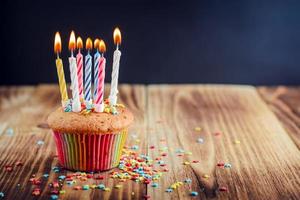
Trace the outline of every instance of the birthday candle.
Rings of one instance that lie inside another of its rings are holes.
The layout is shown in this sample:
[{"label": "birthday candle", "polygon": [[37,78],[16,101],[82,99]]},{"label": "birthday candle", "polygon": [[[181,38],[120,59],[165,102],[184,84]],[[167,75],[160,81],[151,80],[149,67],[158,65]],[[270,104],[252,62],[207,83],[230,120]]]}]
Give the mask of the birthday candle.
[{"label": "birthday candle", "polygon": [[56,65],[58,77],[60,90],[61,95],[62,105],[64,107],[68,98],[67,90],[66,85],[63,66],[62,60],[59,58],[59,54],[61,51],[61,40],[59,32],[56,32],[55,36],[54,49],[55,53],[57,54]]},{"label": "birthday candle", "polygon": [[94,93],[93,97],[94,103],[95,104],[97,98],[98,92],[97,94],[98,90],[99,84],[98,86],[99,78],[99,70],[100,58],[101,56],[99,52],[99,46],[100,40],[98,39],[97,38],[94,42],[94,48],[96,49],[96,53],[94,55]]},{"label": "birthday candle", "polygon": [[79,94],[80,98],[83,98],[83,55],[81,54],[81,50],[83,47],[83,43],[81,37],[79,37],[77,38],[77,42],[78,54],[76,56],[77,66],[77,70],[78,84]]},{"label": "birthday candle", "polygon": [[105,81],[104,83],[105,75],[105,70],[106,60],[104,57],[104,53],[106,50],[106,46],[103,40],[100,40],[99,45],[99,50],[102,55],[100,58],[99,63],[99,72],[98,81],[99,79],[97,90],[97,94],[95,102],[95,111],[98,112],[103,112],[104,108],[104,104],[103,100],[104,94],[104,87]]},{"label": "birthday candle", "polygon": [[117,102],[118,86],[119,67],[121,52],[118,48],[121,43],[121,34],[119,28],[115,28],[113,35],[114,41],[114,42],[116,45],[116,50],[114,51],[113,58],[113,66],[111,82],[111,86],[109,98],[110,105],[114,106]]},{"label": "birthday candle", "polygon": [[79,112],[81,111],[81,107],[79,94],[78,81],[77,72],[76,59],[73,54],[74,51],[76,47],[75,39],[75,35],[74,31],[72,31],[70,37],[69,45],[69,49],[71,52],[71,56],[69,57],[69,61],[71,77],[71,81],[72,97],[73,97],[72,102],[72,111],[75,112]]},{"label": "birthday candle", "polygon": [[87,38],[86,43],[87,55],[85,57],[85,92],[84,90],[85,98],[85,102],[86,104],[90,104],[91,98],[91,74],[92,60],[92,56],[90,55],[90,51],[92,48],[92,40],[89,38]]}]

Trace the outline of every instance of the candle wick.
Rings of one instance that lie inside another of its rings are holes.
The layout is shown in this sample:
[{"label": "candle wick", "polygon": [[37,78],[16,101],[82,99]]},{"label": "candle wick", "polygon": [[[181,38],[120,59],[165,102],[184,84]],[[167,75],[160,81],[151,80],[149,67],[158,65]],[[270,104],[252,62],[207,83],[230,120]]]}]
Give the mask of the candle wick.
[{"label": "candle wick", "polygon": [[78,49],[79,55],[81,53],[81,49]]},{"label": "candle wick", "polygon": [[119,48],[119,44],[117,44],[116,49],[117,51]]},{"label": "candle wick", "polygon": [[57,59],[59,59],[59,53],[57,51]]},{"label": "candle wick", "polygon": [[73,57],[73,50],[71,50],[71,57]]}]

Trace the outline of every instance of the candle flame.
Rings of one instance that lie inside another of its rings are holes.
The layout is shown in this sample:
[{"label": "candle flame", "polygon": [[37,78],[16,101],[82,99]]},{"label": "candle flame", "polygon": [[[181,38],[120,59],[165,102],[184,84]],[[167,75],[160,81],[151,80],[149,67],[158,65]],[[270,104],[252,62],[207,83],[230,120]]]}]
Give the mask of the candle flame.
[{"label": "candle flame", "polygon": [[91,38],[87,38],[86,43],[86,48],[87,50],[91,50],[93,48],[92,45],[93,47],[93,43],[91,39]]},{"label": "candle flame", "polygon": [[55,36],[54,47],[54,52],[56,53],[60,53],[61,51],[61,38],[59,32],[56,32]]},{"label": "candle flame", "polygon": [[77,43],[76,45],[78,49],[82,49],[83,47],[83,42],[81,37],[78,37],[77,40],[76,44]]},{"label": "candle flame", "polygon": [[102,40],[100,40],[99,45],[99,50],[102,54],[103,53],[106,51],[106,46],[104,41]]},{"label": "candle flame", "polygon": [[117,27],[116,27],[113,34],[114,43],[117,45],[120,45],[121,43],[121,33],[119,28]]},{"label": "candle flame", "polygon": [[99,49],[99,45],[100,41],[97,37],[94,42],[94,48],[98,50]]},{"label": "candle flame", "polygon": [[76,42],[75,35],[74,31],[72,31],[70,36],[69,45],[69,50],[73,51],[76,47],[76,43],[74,42]]}]

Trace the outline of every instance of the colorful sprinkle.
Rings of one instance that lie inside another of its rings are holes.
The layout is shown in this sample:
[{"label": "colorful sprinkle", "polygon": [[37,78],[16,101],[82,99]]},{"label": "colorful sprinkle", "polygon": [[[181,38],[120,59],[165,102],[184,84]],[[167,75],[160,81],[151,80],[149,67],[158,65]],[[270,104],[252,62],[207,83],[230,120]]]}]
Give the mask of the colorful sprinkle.
[{"label": "colorful sprinkle", "polygon": [[192,191],[191,193],[190,191],[190,196],[198,196],[198,192],[194,191]]},{"label": "colorful sprinkle", "polygon": [[204,173],[203,178],[207,178],[206,179],[211,177],[207,174],[205,174]]},{"label": "colorful sprinkle", "polygon": [[200,138],[197,139],[197,143],[203,144],[204,143],[204,139],[200,137]]},{"label": "colorful sprinkle", "polygon": [[51,196],[51,200],[54,200],[58,199],[58,195],[54,194],[52,195]]},{"label": "colorful sprinkle", "polygon": [[168,193],[169,193],[173,192],[173,189],[169,188],[164,191]]},{"label": "colorful sprinkle", "polygon": [[195,127],[194,130],[199,132],[200,131],[202,130],[201,127]]},{"label": "colorful sprinkle", "polygon": [[65,194],[67,192],[65,190],[61,190],[60,189],[59,194]]},{"label": "colorful sprinkle", "polygon": [[3,198],[5,195],[3,192],[0,192],[0,198]]},{"label": "colorful sprinkle", "polygon": [[221,186],[223,187],[219,187],[219,191],[225,192],[229,190],[228,189],[226,186]]},{"label": "colorful sprinkle", "polygon": [[37,143],[37,145],[41,145],[40,146],[44,144],[44,141],[42,140],[38,140]]},{"label": "colorful sprinkle", "polygon": [[224,168],[232,168],[232,165],[229,163],[225,163],[224,166]]},{"label": "colorful sprinkle", "polygon": [[13,136],[14,132],[13,128],[9,128],[6,130],[6,134],[9,136]]},{"label": "colorful sprinkle", "polygon": [[190,178],[188,178],[184,180],[184,182],[189,184],[193,182],[192,181]]},{"label": "colorful sprinkle", "polygon": [[234,143],[236,144],[240,144],[240,140],[235,140]]},{"label": "colorful sprinkle", "polygon": [[152,183],[151,186],[155,188],[159,187],[158,186],[158,183]]},{"label": "colorful sprinkle", "polygon": [[114,188],[118,189],[122,188],[122,185],[118,185],[120,184],[114,186],[116,187]]},{"label": "colorful sprinkle", "polygon": [[98,184],[96,188],[99,189],[104,190],[105,189],[105,185],[103,184],[99,184],[99,186]]},{"label": "colorful sprinkle", "polygon": [[82,188],[84,190],[89,190],[89,185],[83,185]]}]

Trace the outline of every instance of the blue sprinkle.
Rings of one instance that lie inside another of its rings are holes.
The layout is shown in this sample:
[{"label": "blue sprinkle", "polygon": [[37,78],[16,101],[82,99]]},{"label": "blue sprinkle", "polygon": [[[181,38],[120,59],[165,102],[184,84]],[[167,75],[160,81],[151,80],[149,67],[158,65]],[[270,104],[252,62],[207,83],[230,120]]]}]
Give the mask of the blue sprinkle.
[{"label": "blue sprinkle", "polygon": [[105,189],[105,185],[104,184],[100,184],[95,187],[98,189],[103,189],[101,190]]},{"label": "blue sprinkle", "polygon": [[49,174],[45,173],[47,174],[43,174],[44,179],[45,178],[48,178],[49,176]]},{"label": "blue sprinkle", "polygon": [[140,149],[139,148],[139,146],[135,145],[134,144],[131,148],[131,149],[136,150]]},{"label": "blue sprinkle", "polygon": [[194,196],[198,196],[198,192],[193,191],[189,193],[191,194],[189,195]]},{"label": "blue sprinkle", "polygon": [[183,181],[186,183],[191,183],[193,181],[189,178],[188,178]]},{"label": "blue sprinkle", "polygon": [[177,148],[176,153],[183,153],[186,152],[182,149],[178,149]]},{"label": "blue sprinkle", "polygon": [[82,188],[84,190],[89,190],[89,185],[83,185]]},{"label": "blue sprinkle", "polygon": [[233,166],[231,164],[227,163],[225,163],[224,166],[224,168],[231,168]]},{"label": "blue sprinkle", "polygon": [[150,186],[157,188],[158,187],[158,183],[152,183],[152,185]]},{"label": "blue sprinkle", "polygon": [[65,182],[69,185],[73,185],[74,182],[72,181],[67,181]]},{"label": "blue sprinkle", "polygon": [[67,177],[64,175],[60,175],[58,178],[58,179],[63,180]]},{"label": "blue sprinkle", "polygon": [[169,188],[164,191],[169,193],[173,191],[173,189]]},{"label": "blue sprinkle", "polygon": [[58,195],[51,195],[51,200],[54,200],[58,199]]},{"label": "blue sprinkle", "polygon": [[0,192],[0,198],[3,198],[5,196],[3,192]]},{"label": "blue sprinkle", "polygon": [[14,130],[12,128],[8,128],[6,131],[6,133],[8,136],[12,136],[14,134]]},{"label": "blue sprinkle", "polygon": [[204,143],[204,139],[200,137],[200,138],[197,139],[197,143],[202,143],[200,144]]},{"label": "blue sprinkle", "polygon": [[40,140],[38,140],[37,143],[37,145],[43,145],[44,143],[44,141]]}]

